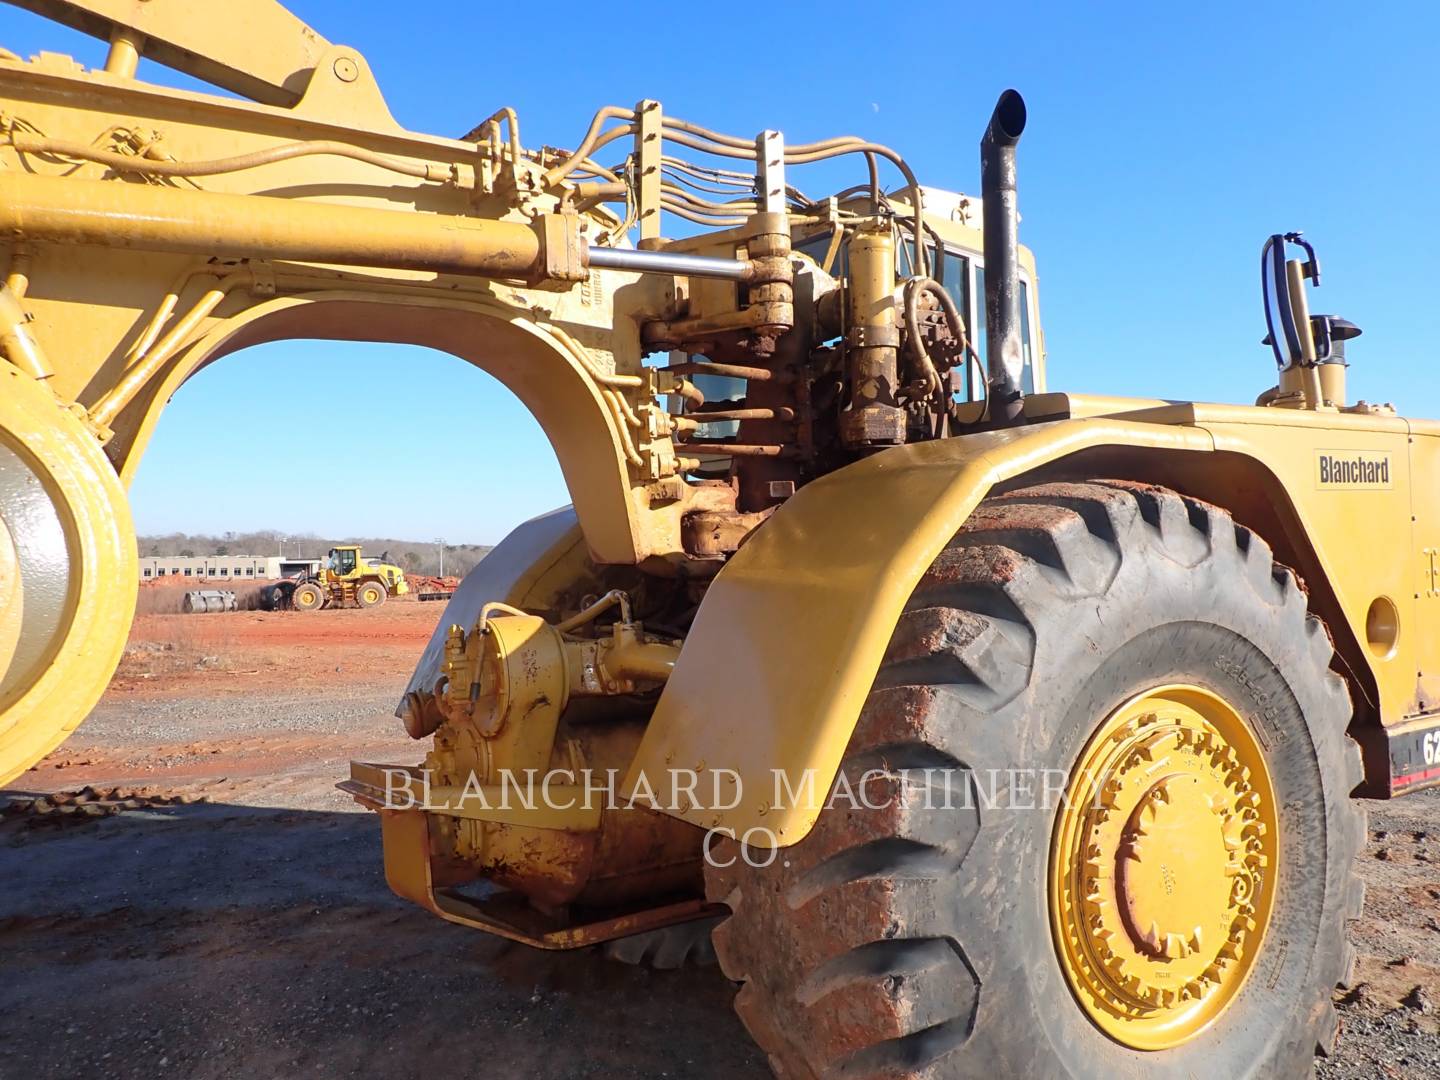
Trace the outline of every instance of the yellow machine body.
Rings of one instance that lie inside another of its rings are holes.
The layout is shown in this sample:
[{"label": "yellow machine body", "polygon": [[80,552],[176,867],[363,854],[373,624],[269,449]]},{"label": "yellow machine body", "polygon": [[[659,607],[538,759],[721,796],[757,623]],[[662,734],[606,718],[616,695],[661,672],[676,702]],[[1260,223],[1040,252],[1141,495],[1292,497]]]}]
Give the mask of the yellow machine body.
[{"label": "yellow machine body", "polygon": [[[646,487],[675,471],[668,439],[651,438],[653,423],[621,433],[616,417],[653,411],[628,304],[645,304],[631,274],[608,272],[585,288],[579,215],[556,213],[556,197],[528,190],[539,164],[509,161],[510,147],[411,134],[395,125],[359,52],[325,43],[310,31],[318,53],[297,96],[285,106],[207,96],[155,86],[46,53],[30,62],[0,53],[0,213],[11,271],[29,285],[19,304],[30,349],[11,351],[65,408],[74,404],[125,484],[132,479],[161,410],[182,383],[204,365],[251,344],[289,338],[407,342],[452,353],[494,374],[537,415],[552,440],[597,558],[632,563],[666,547],[678,527],[679,501],[668,497],[652,512]],[[177,160],[264,160],[239,170],[184,178],[149,175],[139,163],[148,157],[161,169]],[[271,40],[237,33],[230,47],[249,46],[234,62],[270,67]],[[99,162],[68,157],[64,150],[88,150],[98,137]],[[278,12],[280,5],[258,1],[246,7]],[[521,212],[517,183],[536,220]],[[83,5],[34,5],[52,12]]]},{"label": "yellow machine body", "polygon": [[[423,766],[357,765],[345,789],[382,813],[391,885],[445,917],[550,948],[583,944],[708,913],[695,894],[702,838],[715,829],[762,848],[795,845],[811,830],[903,606],[926,567],[987,495],[1036,480],[1095,476],[1152,482],[1224,507],[1298,571],[1335,639],[1361,732],[1382,733],[1366,763],[1372,788],[1389,791],[1440,780],[1440,747],[1404,775],[1392,773],[1385,740],[1435,728],[1440,687],[1440,426],[1345,402],[1341,365],[1288,369],[1254,406],[1192,404],[1048,393],[1035,259],[1020,246],[983,266],[1006,205],[923,188],[898,154],[852,135],[788,148],[778,131],[740,140],[667,116],[656,101],[600,109],[574,151],[525,148],[514,111],[503,108],[461,140],[417,134],[396,125],[361,53],[326,40],[270,0],[246,0],[220,22],[199,6],[105,0],[23,0],[22,5],[110,41],[102,71],[47,52],[29,60],[0,49],[0,715],[0,783],[15,778],[61,741],[96,703],[119,659],[135,602],[136,550],[125,494],[165,404],[203,366],[257,343],[292,338],[401,342],[446,351],[492,374],[525,404],[551,439],[574,509],[524,525],[459,586],[398,710],[412,736],[435,739]],[[870,165],[871,182],[830,199],[801,197],[785,170],[841,156]],[[980,271],[1016,284],[997,366],[979,373]],[[507,776],[526,770],[566,773],[552,785],[565,805],[502,805]],[[144,55],[251,99],[178,91],[134,78]],[[506,907],[466,900],[450,887],[488,874],[522,899]],[[483,498],[485,469],[449,463],[447,499]],[[723,778],[703,801],[673,787],[676,769]],[[684,162],[680,148],[744,162],[754,175]],[[903,188],[887,194],[874,176],[882,160],[901,169]],[[617,776],[601,805],[586,800],[595,772]],[[708,398],[700,383],[744,384],[743,397]],[[729,191],[724,203],[682,185],[684,176]],[[613,169],[595,158],[606,148],[632,148]]]},{"label": "yellow machine body", "polygon": [[354,595],[357,587],[364,582],[374,582],[385,589],[386,596],[403,596],[410,592],[403,570],[397,566],[383,561],[366,559],[359,545],[341,545],[330,550],[327,562],[317,576],[322,587],[329,591],[334,600]]},{"label": "yellow machine body", "polygon": [[[746,835],[754,846],[789,845],[803,838],[818,815],[902,607],[923,572],[983,498],[997,489],[1057,477],[1096,475],[1157,482],[1221,505],[1270,540],[1283,560],[1300,571],[1348,666],[1358,710],[1376,722],[1400,724],[1440,705],[1440,603],[1431,553],[1440,537],[1440,519],[1412,484],[1412,475],[1435,477],[1440,425],[1392,417],[1211,405],[1121,401],[1056,394],[1026,400],[1042,424],[894,449],[816,481],[799,493],[730,562],[712,586],[637,754],[630,778],[663,776],[674,763],[724,762],[743,791],[761,793],[724,812],[694,806],[666,791],[659,801],[698,826]],[[1321,456],[1390,463],[1384,482],[1321,482]]]}]

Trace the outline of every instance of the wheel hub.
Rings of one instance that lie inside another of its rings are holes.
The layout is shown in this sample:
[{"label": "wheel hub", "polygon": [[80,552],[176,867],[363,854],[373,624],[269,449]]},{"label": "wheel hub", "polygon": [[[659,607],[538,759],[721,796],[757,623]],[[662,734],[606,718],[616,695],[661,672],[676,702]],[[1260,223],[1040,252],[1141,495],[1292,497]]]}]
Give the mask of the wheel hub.
[{"label": "wheel hub", "polygon": [[1056,827],[1051,876],[1052,922],[1066,978],[1088,1016],[1117,1041],[1141,1049],[1162,1049],[1186,1041],[1212,1022],[1236,995],[1257,956],[1271,907],[1277,838],[1273,793],[1258,741],[1240,715],[1220,697],[1198,687],[1172,686],[1154,690],[1125,704],[1102,723],[1077,762]]}]

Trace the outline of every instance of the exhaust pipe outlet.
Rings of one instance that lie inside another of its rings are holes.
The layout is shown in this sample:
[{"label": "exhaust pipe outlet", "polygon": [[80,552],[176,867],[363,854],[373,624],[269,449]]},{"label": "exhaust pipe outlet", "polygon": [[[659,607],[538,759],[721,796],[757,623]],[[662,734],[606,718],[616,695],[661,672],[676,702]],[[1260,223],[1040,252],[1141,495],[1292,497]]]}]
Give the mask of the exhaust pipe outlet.
[{"label": "exhaust pipe outlet", "polygon": [[1022,373],[1023,367],[1018,256],[1018,223],[1016,147],[1026,123],[1026,107],[1021,94],[1010,88],[1001,93],[980,145],[983,216],[983,248],[985,267],[986,362],[990,421],[1003,425],[1017,423],[1023,408]]}]

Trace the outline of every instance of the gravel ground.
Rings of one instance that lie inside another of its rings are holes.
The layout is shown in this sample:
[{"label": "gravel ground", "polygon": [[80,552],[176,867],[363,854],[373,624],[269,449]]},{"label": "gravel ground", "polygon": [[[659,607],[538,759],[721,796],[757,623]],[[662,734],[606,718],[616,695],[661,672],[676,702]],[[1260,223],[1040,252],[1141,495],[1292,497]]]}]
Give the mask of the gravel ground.
[{"label": "gravel ground", "polygon": [[1359,864],[1367,887],[1364,917],[1351,927],[1350,936],[1359,953],[1359,970],[1351,987],[1336,993],[1342,1034],[1335,1058],[1317,1060],[1316,1075],[1327,1080],[1373,1080],[1377,1078],[1440,1078],[1440,788],[1390,802],[1369,802],[1370,837]]},{"label": "gravel ground", "polygon": [[74,827],[71,834],[14,838],[0,852],[0,878],[11,883],[23,865],[26,888],[0,888],[0,929],[7,973],[0,987],[0,1076],[42,1078],[191,1076],[592,1077],[761,1077],[767,1074],[729,1010],[730,987],[712,971],[655,974],[622,967],[593,954],[555,958],[449,925],[391,897],[382,880],[375,822],[360,814],[201,806],[132,814]]},{"label": "gravel ground", "polygon": [[[73,764],[29,774],[32,782],[154,763],[167,791],[203,796],[208,801],[142,808],[97,820],[0,817],[0,1079],[186,1076],[493,1078],[497,1080],[695,1077],[704,1080],[761,1080],[769,1072],[730,1009],[733,987],[713,968],[660,973],[620,965],[593,951],[545,954],[446,923],[392,896],[383,879],[377,820],[333,788],[350,743],[390,744],[392,760],[414,760],[414,744],[394,736],[393,689],[334,698],[259,695],[219,702],[185,698],[107,702],[55,760]],[[187,740],[222,736],[242,751],[228,754],[226,777],[196,775],[208,755],[191,753]],[[297,725],[306,757],[252,775],[245,747],[294,749]]]},{"label": "gravel ground", "polygon": [[147,699],[139,709],[128,703],[104,703],[84,724],[78,737],[83,744],[148,746],[185,739],[220,739],[240,735],[316,733],[338,735],[356,731],[380,714],[388,725],[395,695],[368,687],[330,689],[322,696],[310,691],[293,693],[237,694],[223,698],[182,696]]},{"label": "gravel ground", "polygon": [[[140,808],[97,820],[0,817],[0,1079],[97,1077],[364,1076],[561,1080],[586,1077],[757,1080],[771,1075],[729,1007],[734,988],[713,968],[661,974],[617,965],[594,952],[545,954],[449,925],[393,897],[383,882],[377,822],[332,787],[351,756],[410,762],[419,756],[390,715],[396,687],[372,684],[225,694],[111,694],[77,736],[19,784],[33,793],[111,782],[140,797]],[[1316,1060],[1316,1076],[1330,1080],[1440,1076],[1440,790],[1370,807],[1370,841],[1360,865],[1368,887],[1365,916],[1350,932],[1361,956],[1357,981],[1337,993],[1343,1034],[1335,1057]],[[157,804],[176,794],[205,801]]]}]

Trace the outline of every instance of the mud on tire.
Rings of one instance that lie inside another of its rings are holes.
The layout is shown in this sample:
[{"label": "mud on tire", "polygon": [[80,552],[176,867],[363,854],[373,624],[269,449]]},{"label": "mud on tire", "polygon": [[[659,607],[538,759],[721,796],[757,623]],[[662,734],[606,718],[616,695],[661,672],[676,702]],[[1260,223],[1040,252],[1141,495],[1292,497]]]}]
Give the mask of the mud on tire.
[{"label": "mud on tire", "polygon": [[[868,770],[888,769],[867,810],[840,802],[825,811],[809,836],[766,868],[707,866],[707,893],[733,910],[714,935],[722,971],[742,983],[735,1007],[780,1076],[795,1080],[872,1077],[1308,1076],[1313,1052],[1335,1035],[1331,990],[1347,974],[1346,920],[1359,916],[1363,893],[1351,865],[1364,836],[1364,813],[1348,796],[1360,779],[1360,753],[1345,733],[1352,712],[1344,683],[1329,669],[1333,645],[1293,573],[1275,563],[1268,545],[1221,510],[1159,488],[1112,481],[1034,486],[986,500],[928,570],[906,605],[841,767],[857,792]],[[1253,968],[1232,1004],[1210,1026],[1176,1048],[1146,1053],[1111,1040],[1082,1013],[1057,960],[1046,899],[1054,809],[985,808],[978,786],[1012,768],[1070,770],[1094,728],[1120,703],[1159,684],[1198,684],[1226,697],[1259,729],[1280,812],[1280,855],[1270,924]],[[954,810],[935,797],[927,777],[944,777]],[[715,850],[721,861],[740,851],[732,842]]]}]

